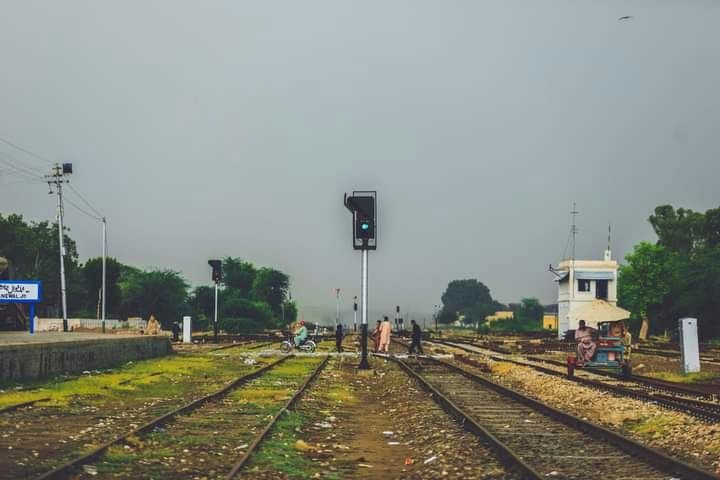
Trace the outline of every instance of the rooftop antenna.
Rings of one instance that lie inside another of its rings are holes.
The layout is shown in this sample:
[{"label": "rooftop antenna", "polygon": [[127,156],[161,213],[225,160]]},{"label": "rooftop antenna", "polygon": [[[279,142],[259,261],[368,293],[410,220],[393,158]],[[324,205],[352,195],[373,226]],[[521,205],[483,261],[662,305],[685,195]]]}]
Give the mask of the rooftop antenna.
[{"label": "rooftop antenna", "polygon": [[611,225],[609,222],[608,227],[608,241],[607,248],[605,252],[605,261],[610,261],[611,259]]},{"label": "rooftop antenna", "polygon": [[571,212],[572,218],[571,234],[572,236],[572,255],[571,259],[574,263],[576,252],[575,253],[576,245],[576,235],[578,231],[576,223],[576,216],[580,213],[576,208],[576,204],[577,203],[573,202],[573,208]]}]

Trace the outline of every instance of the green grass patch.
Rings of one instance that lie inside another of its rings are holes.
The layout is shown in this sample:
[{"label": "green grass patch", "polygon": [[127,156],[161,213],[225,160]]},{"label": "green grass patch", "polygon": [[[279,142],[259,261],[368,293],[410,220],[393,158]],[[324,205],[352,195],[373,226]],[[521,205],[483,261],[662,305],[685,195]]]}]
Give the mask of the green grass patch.
[{"label": "green grass patch", "polygon": [[283,472],[291,478],[300,479],[310,478],[313,466],[313,462],[307,459],[301,450],[296,449],[295,444],[297,440],[296,429],[300,429],[306,420],[304,416],[296,412],[288,412],[279,419],[270,435],[253,458],[252,463],[248,470],[257,467],[261,470],[271,470]]},{"label": "green grass patch", "polygon": [[203,392],[218,388],[209,379],[221,381],[234,377],[241,372],[252,368],[242,364],[236,355],[219,358],[204,354],[178,354],[170,356],[128,363],[117,369],[71,377],[59,377],[46,381],[8,385],[0,395],[0,407],[11,405],[43,398],[51,398],[46,404],[57,406],[66,406],[74,400],[81,399],[99,401],[116,399],[126,401],[134,397],[173,397],[187,388],[187,381],[197,377],[201,385],[193,387]]},{"label": "green grass patch", "polygon": [[674,424],[672,418],[661,416],[656,416],[652,417],[648,417],[635,420],[630,420],[625,422],[624,426],[627,430],[646,437],[655,438],[661,438],[669,434]]},{"label": "green grass patch", "polygon": [[720,373],[716,372],[700,372],[684,374],[679,372],[650,372],[646,374],[651,377],[666,381],[680,383],[694,383],[711,381],[720,377]]}]

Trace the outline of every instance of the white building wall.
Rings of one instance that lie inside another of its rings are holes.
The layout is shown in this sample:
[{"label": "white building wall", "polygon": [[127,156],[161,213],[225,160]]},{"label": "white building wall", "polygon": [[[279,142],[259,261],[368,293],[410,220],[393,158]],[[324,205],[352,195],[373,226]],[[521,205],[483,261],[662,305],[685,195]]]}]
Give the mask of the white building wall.
[{"label": "white building wall", "polygon": [[596,299],[597,287],[596,280],[590,280],[590,291],[584,292],[578,291],[578,282],[575,277],[575,271],[592,272],[607,272],[612,273],[612,280],[608,280],[608,304],[617,305],[617,275],[618,263],[612,260],[576,260],[574,261],[562,261],[556,270],[568,272],[568,280],[558,282],[558,338],[562,338],[565,331],[578,328],[576,323],[570,321],[569,316],[570,311],[590,303]]}]

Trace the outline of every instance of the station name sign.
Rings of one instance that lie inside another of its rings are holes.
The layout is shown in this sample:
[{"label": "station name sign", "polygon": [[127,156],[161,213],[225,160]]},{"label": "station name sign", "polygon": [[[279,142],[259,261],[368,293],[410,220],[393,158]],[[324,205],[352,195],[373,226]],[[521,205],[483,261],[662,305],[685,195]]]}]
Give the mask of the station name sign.
[{"label": "station name sign", "polygon": [[0,303],[24,303],[37,302],[41,301],[41,283],[38,281],[0,281]]}]

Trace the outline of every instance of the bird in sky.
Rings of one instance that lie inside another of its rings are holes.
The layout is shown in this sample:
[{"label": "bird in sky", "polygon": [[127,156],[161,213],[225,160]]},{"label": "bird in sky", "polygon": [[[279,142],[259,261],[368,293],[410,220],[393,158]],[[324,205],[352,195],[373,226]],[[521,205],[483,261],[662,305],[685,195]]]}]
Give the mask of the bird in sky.
[{"label": "bird in sky", "polygon": [[633,16],[625,15],[627,16],[622,16],[618,18],[618,21],[628,20],[633,18]]}]

